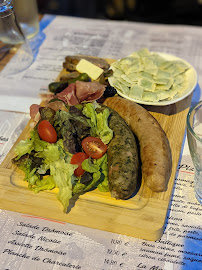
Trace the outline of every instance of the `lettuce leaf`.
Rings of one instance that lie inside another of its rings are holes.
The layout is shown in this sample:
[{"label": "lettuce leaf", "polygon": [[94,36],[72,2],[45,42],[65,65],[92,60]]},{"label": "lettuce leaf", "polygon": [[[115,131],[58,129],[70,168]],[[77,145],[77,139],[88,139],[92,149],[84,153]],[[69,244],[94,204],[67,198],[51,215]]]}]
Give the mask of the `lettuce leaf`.
[{"label": "lettuce leaf", "polygon": [[36,184],[32,186],[31,189],[32,190],[36,193],[37,193],[43,190],[50,190],[56,187],[55,180],[54,182],[53,176],[52,176],[48,175],[50,176],[45,177],[41,180],[36,181],[35,183]]},{"label": "lettuce leaf", "polygon": [[109,110],[106,108],[104,111],[97,114],[97,134],[101,139],[104,144],[108,144],[113,137],[113,133],[112,129],[109,128],[108,124]]},{"label": "lettuce leaf", "polygon": [[94,138],[97,134],[96,130],[97,126],[96,112],[94,107],[92,103],[88,103],[84,105],[84,107],[82,111],[84,115],[90,119],[91,131],[90,129],[91,135],[92,136],[94,136]]},{"label": "lettuce leaf", "polygon": [[69,200],[71,199],[72,195],[72,183],[71,178],[74,173],[74,171],[77,166],[78,165],[74,165],[66,163],[64,160],[59,160],[61,161],[56,161],[51,163],[50,166],[50,175],[52,175],[55,183],[56,185],[59,189],[59,191],[57,195],[57,199],[62,203],[64,210],[64,212],[66,212],[69,205]]},{"label": "lettuce leaf", "polygon": [[99,165],[97,165],[95,160],[93,160],[90,158],[86,159],[82,162],[82,169],[90,173],[94,173],[98,171],[99,171],[100,168]]},{"label": "lettuce leaf", "polygon": [[107,108],[102,111],[104,112],[97,113],[93,104],[91,103],[87,103],[88,104],[85,104],[82,113],[87,116],[86,117],[90,118],[91,128],[91,136],[97,136],[101,139],[104,144],[108,144],[113,137],[113,133],[112,129],[109,128],[108,123],[109,111]]},{"label": "lettuce leaf", "polygon": [[15,152],[17,156],[15,159],[16,160],[20,159],[23,155],[28,154],[32,153],[31,152],[34,148],[34,143],[33,139],[29,138],[25,140],[21,140],[15,148]]},{"label": "lettuce leaf", "polygon": [[[64,212],[66,212],[69,204],[69,200],[72,196],[72,182],[71,178],[74,173],[74,171],[77,167],[77,165],[70,164],[71,155],[67,153],[64,149],[63,144],[61,139],[57,143],[53,144],[49,144],[48,143],[47,148],[45,148],[43,152],[38,153],[38,157],[43,158],[44,160],[44,164],[46,164],[39,169],[43,170],[41,169],[46,169],[46,171],[49,166],[50,172],[50,174],[53,178],[55,185],[55,186],[59,188],[59,191],[57,195],[58,200],[61,202],[64,208]],[[49,185],[53,186],[52,182],[49,182],[48,185]],[[45,181],[44,180],[44,184],[47,185]]]},{"label": "lettuce leaf", "polygon": [[44,150],[48,145],[49,143],[42,140],[40,138],[37,131],[36,126],[30,133],[30,138],[29,138],[25,140],[21,140],[15,148],[15,152],[17,156],[16,159],[16,160],[20,159],[23,155],[28,154],[29,154],[34,150],[37,152],[45,151]]},{"label": "lettuce leaf", "polygon": [[45,141],[41,140],[38,134],[38,133],[36,126],[30,134],[31,140],[33,140],[34,149],[36,152],[40,152],[44,151],[45,147],[46,149],[49,143]]},{"label": "lettuce leaf", "polygon": [[93,179],[89,184],[85,185],[81,183],[78,181],[73,187],[73,194],[76,194],[88,191],[94,188],[98,187],[101,192],[108,192],[109,190],[108,183],[108,179],[107,174],[108,176],[107,158],[107,154],[105,154],[99,159],[95,159],[94,158],[93,163],[90,158],[83,161],[82,164],[82,168],[86,171],[90,173],[93,173]]},{"label": "lettuce leaf", "polygon": [[98,189],[102,192],[107,192],[109,191],[108,176],[108,169],[107,154],[105,154],[102,158],[98,160],[98,163],[101,169],[101,172],[103,175],[104,180],[98,185]]},{"label": "lettuce leaf", "polygon": [[[42,190],[49,190],[58,187],[59,191],[57,195],[58,200],[61,202],[64,208],[65,213],[69,204],[69,200],[72,196],[72,181],[71,179],[75,169],[77,168],[77,165],[70,164],[70,162],[72,155],[64,150],[63,141],[62,139],[53,144],[40,140],[40,139],[36,130],[32,130],[30,138],[18,145],[16,152],[19,154],[15,160],[16,165],[25,172],[25,178],[24,180],[28,182],[28,187],[36,193]],[[47,176],[45,175],[49,169],[51,175]]]}]

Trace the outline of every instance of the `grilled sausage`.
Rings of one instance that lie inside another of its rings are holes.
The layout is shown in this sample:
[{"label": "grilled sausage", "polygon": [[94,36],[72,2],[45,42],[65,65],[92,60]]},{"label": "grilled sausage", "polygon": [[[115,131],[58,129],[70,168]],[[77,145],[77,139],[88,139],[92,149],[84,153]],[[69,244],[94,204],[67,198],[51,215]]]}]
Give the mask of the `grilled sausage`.
[{"label": "grilled sausage", "polygon": [[118,113],[126,122],[132,130],[137,137],[139,141],[140,147],[140,156],[142,164],[142,176],[145,182],[150,189],[157,192],[165,191],[170,177],[172,166],[172,161],[171,152],[168,140],[163,130],[155,118],[145,109],[141,106],[133,102],[120,97],[112,97],[105,100],[104,104],[118,112]]},{"label": "grilled sausage", "polygon": [[109,121],[109,126],[113,131],[113,137],[108,146],[107,154],[108,154],[108,172],[109,187],[111,194],[111,196],[117,199],[126,199],[130,197],[134,192],[136,188],[137,184],[138,175],[139,169],[139,158],[137,146],[135,137],[133,133],[124,120],[112,109],[108,108],[110,112]]}]

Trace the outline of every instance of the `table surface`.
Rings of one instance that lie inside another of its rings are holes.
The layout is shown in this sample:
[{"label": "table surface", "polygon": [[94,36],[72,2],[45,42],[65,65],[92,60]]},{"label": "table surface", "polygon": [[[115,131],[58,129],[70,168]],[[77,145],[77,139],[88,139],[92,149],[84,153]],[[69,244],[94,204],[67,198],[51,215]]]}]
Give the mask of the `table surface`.
[{"label": "table surface", "polygon": [[[52,243],[49,247],[46,242],[42,248],[51,247],[56,250],[65,246],[71,256],[65,259],[56,255],[52,255],[46,250],[44,254],[61,262],[69,262],[80,265],[82,269],[97,269],[150,269],[154,266],[158,269],[201,269],[200,251],[201,227],[201,206],[196,202],[193,192],[193,165],[189,154],[186,139],[183,153],[180,145],[178,150],[181,154],[174,185],[174,192],[172,196],[172,203],[169,207],[165,230],[163,236],[156,242],[146,241],[114,233],[106,232],[66,223],[37,218],[37,210],[34,216],[24,215],[7,211],[1,211],[1,220],[0,235],[2,235],[2,255],[4,268],[9,270],[9,259],[11,265],[17,264],[19,269],[24,270],[29,264],[31,269],[44,266],[43,257],[43,252],[38,252],[40,259],[33,264],[31,260],[9,254],[6,249],[11,248],[16,251],[17,246],[11,243],[15,239],[10,235],[15,235],[18,242],[28,239],[25,234],[32,233],[34,239],[45,236],[60,241],[60,246]],[[47,76],[58,73],[62,58],[60,45],[53,50],[55,40],[62,40],[65,54],[80,50],[86,55],[86,45],[79,46],[78,42],[83,41],[77,37],[79,30],[83,35],[87,35],[83,22],[88,30],[88,36],[92,32],[93,38],[86,41],[93,55],[95,48],[91,42],[96,44],[95,38],[106,38],[104,45],[105,50],[100,52],[98,56],[103,57],[105,52],[111,58],[119,58],[118,54],[127,56],[130,47],[126,41],[120,41],[114,44],[114,40],[120,33],[132,39],[133,28],[139,37],[138,46],[143,46],[143,39],[148,41],[148,46],[157,50],[160,45],[160,36],[154,33],[162,33],[165,26],[169,44],[165,42],[165,51],[171,49],[177,53],[180,42],[178,38],[182,27],[134,23],[85,20],[81,18],[71,18],[58,16],[45,31],[46,37],[43,45],[40,49],[36,62],[37,68],[31,67],[33,74],[42,69],[42,61],[53,61],[49,55],[52,50],[54,58],[57,55],[57,69],[47,71]],[[9,125],[9,133],[8,138],[14,138],[12,143],[3,144],[5,148],[0,150],[4,153],[9,151],[16,139],[15,132],[19,135],[20,131],[14,128],[15,121],[24,122],[24,117],[22,113],[0,110],[0,140],[6,137],[2,128],[5,124],[5,118]],[[200,44],[194,43],[196,53],[192,51],[193,44],[190,39],[196,39],[195,32],[199,34],[202,29],[186,27],[183,30],[187,42],[183,52],[185,58],[188,49],[187,59],[200,71],[200,64],[197,59],[202,53]],[[68,39],[62,38],[62,33],[69,39],[74,37],[75,48],[67,48],[66,43]],[[13,54],[8,54],[0,63],[0,71],[10,60]],[[111,36],[106,37],[104,31],[107,27],[111,30],[114,26],[114,33],[109,29]],[[195,100],[196,94],[200,93],[200,86],[196,87],[192,101]],[[71,23],[73,29],[65,32],[65,26]],[[96,260],[87,254],[93,250]],[[55,234],[53,230],[62,231],[64,235]],[[158,108],[154,107],[153,111],[154,115],[159,113]],[[5,224],[10,224],[7,228],[8,234],[5,234]],[[24,236],[16,235],[17,231],[23,232]],[[10,84],[18,80],[15,78],[6,84]],[[18,124],[22,132],[25,125]],[[100,32],[96,37],[96,27]],[[71,235],[70,239],[66,240],[67,235]],[[29,243],[34,247],[34,240]],[[201,78],[198,72],[199,85]],[[186,124],[180,123],[184,129]],[[99,246],[99,252],[94,249]],[[33,250],[31,254],[33,255],[37,252]],[[51,270],[53,266],[47,265]],[[27,75],[25,81],[29,81]],[[30,247],[28,251],[34,249]],[[176,109],[173,105],[172,110]]]}]

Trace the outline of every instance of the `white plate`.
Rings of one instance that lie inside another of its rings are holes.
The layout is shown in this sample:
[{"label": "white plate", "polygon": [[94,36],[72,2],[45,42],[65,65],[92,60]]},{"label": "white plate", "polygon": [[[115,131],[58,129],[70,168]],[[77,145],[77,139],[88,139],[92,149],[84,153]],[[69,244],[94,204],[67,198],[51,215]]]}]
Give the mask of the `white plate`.
[{"label": "white plate", "polygon": [[[167,60],[179,60],[183,62],[189,66],[190,68],[190,69],[186,71],[187,77],[187,85],[186,89],[182,92],[180,96],[177,97],[170,100],[164,100],[156,102],[150,102],[142,100],[137,100],[139,99],[132,98],[124,94],[120,91],[117,89],[116,89],[119,95],[127,99],[135,102],[141,104],[147,105],[164,106],[172,104],[177,102],[185,98],[189,95],[190,95],[193,90],[195,89],[197,82],[197,75],[196,71],[193,67],[193,66],[183,59],[177,57],[173,55],[165,53],[161,53],[157,52],[158,54]],[[114,86],[110,83],[110,77],[108,78],[110,86]]]}]

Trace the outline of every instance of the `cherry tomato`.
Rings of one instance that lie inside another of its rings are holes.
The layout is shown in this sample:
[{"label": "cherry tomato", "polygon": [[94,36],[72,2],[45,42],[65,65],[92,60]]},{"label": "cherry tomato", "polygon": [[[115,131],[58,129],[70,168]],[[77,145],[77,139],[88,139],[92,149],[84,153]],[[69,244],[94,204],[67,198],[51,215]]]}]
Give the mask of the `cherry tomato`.
[{"label": "cherry tomato", "polygon": [[102,157],[105,153],[107,149],[107,145],[102,142],[101,139],[94,137],[86,137],[82,142],[82,147],[86,154],[91,157],[95,159],[98,159]]},{"label": "cherry tomato", "polygon": [[85,170],[83,170],[81,165],[83,161],[89,157],[86,153],[82,152],[79,152],[73,155],[71,160],[71,164],[76,164],[78,165],[78,169],[77,167],[74,172],[75,176],[82,176],[84,174]]},{"label": "cherry tomato", "polygon": [[45,120],[43,120],[39,123],[38,128],[38,133],[40,138],[45,141],[51,143],[55,143],[57,140],[57,135],[56,131],[52,125],[51,125],[49,121]]}]

